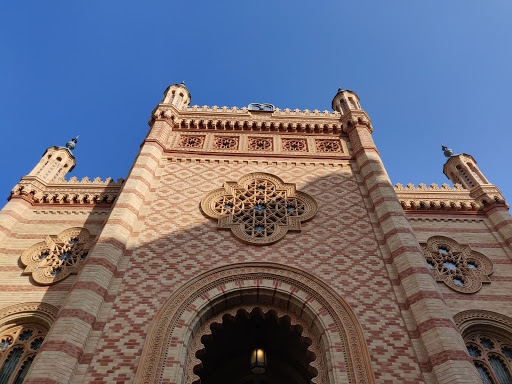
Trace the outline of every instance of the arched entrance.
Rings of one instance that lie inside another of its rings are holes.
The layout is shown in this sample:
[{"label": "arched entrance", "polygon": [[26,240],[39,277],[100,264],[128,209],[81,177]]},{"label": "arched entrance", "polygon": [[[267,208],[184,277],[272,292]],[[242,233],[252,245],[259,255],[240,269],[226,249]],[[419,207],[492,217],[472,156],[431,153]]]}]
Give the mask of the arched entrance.
[{"label": "arched entrance", "polygon": [[[244,384],[277,384],[281,383],[296,384],[309,384],[313,378],[317,376],[318,371],[309,364],[317,358],[315,354],[308,349],[313,341],[308,337],[303,336],[303,326],[298,324],[292,324],[290,316],[285,315],[280,317],[277,310],[271,309],[265,313],[261,307],[239,307],[226,312],[220,319],[207,323],[205,327],[210,329],[210,333],[201,337],[201,349],[197,351],[191,351],[201,362],[194,367],[194,373],[200,378],[194,383],[209,384],[239,383]],[[259,360],[255,353],[260,353]]]},{"label": "arched entrance", "polygon": [[[249,356],[237,356],[250,350],[258,341],[258,332],[267,332],[269,336],[261,337],[259,341],[268,344],[268,364],[270,384],[286,374],[289,379],[279,382],[325,384],[349,383],[368,384],[375,382],[366,343],[360,325],[346,302],[322,281],[301,270],[271,263],[245,263],[217,268],[195,278],[173,293],[157,314],[148,332],[135,382],[140,383],[182,383],[191,384],[206,380],[216,383],[221,380],[212,373],[216,364],[223,364],[223,358],[230,359],[236,365],[224,365],[218,370],[224,373],[224,382],[263,383],[265,379],[248,374]],[[284,344],[279,347],[272,346],[272,341]],[[236,370],[228,378],[229,368]],[[285,345],[294,350],[285,351]],[[232,381],[233,375],[241,381]]]}]

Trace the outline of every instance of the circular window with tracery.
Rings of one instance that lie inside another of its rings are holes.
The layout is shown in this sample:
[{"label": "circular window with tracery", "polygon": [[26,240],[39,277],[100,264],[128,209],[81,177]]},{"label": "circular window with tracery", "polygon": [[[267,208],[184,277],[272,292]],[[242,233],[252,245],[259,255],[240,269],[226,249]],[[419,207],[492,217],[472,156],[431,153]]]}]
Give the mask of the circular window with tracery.
[{"label": "circular window with tracery", "polygon": [[471,249],[469,245],[462,245],[455,241],[449,238],[441,236],[435,236],[428,239],[427,244],[423,245],[422,249],[429,269],[436,281],[444,282],[449,287],[459,292],[466,293],[473,293],[479,291],[484,283],[490,283],[489,275],[493,272],[493,265],[490,259],[484,255]]},{"label": "circular window with tracery", "polygon": [[94,238],[90,236],[89,231],[84,228],[75,227],[63,231],[56,236],[52,235],[46,237],[45,241],[37,243],[25,250],[21,256],[21,261],[25,266],[24,274],[31,274],[35,282],[42,284],[52,284],[64,279],[69,275],[77,273],[85,262],[89,251],[92,246]]},{"label": "circular window with tracery", "polygon": [[204,197],[201,203],[201,207],[204,213],[211,218],[218,219],[218,228],[230,228],[235,236],[241,240],[250,243],[263,245],[273,243],[283,238],[288,231],[301,231],[301,223],[312,218],[317,213],[317,204],[312,197],[304,193],[296,191],[295,184],[284,183],[280,178],[266,173],[252,173],[240,178],[238,182],[226,182],[224,187],[213,191]]}]

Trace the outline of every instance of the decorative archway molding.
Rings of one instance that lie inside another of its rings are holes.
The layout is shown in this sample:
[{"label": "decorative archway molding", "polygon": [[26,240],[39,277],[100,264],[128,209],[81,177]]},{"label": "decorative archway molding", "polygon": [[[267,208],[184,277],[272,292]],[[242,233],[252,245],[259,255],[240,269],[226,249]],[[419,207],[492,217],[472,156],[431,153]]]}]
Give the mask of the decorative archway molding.
[{"label": "decorative archway molding", "polygon": [[58,312],[58,308],[50,304],[38,302],[29,302],[25,303],[17,304],[0,309],[0,333],[14,325],[31,324],[38,324],[42,326],[47,330],[49,330]]},{"label": "decorative archway molding", "polygon": [[467,310],[459,313],[454,316],[454,321],[458,327],[462,336],[465,337],[473,331],[488,331],[492,333],[502,334],[504,337],[509,338],[512,336],[512,318],[495,312],[483,310]]},{"label": "decorative archway molding", "polygon": [[135,383],[191,383],[195,356],[189,356],[196,349],[203,332],[208,332],[203,325],[208,323],[217,316],[241,307],[268,310],[273,309],[296,319],[298,324],[303,324],[304,335],[312,339],[312,348],[317,348],[314,368],[319,372],[313,383],[331,384],[346,383],[371,384],[375,382],[368,351],[362,328],[346,301],[321,280],[301,270],[274,263],[242,263],[217,268],[196,277],[182,286],[169,297],[156,315],[150,326],[135,379]]}]

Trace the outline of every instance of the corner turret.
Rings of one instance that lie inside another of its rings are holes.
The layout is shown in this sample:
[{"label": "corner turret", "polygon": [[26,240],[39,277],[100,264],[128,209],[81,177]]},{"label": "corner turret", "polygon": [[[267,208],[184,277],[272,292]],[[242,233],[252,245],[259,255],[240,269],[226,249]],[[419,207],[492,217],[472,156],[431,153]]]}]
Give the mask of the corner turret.
[{"label": "corner turret", "polygon": [[352,91],[339,88],[337,93],[332,102],[332,109],[339,112],[342,116],[343,115],[352,110],[361,110],[361,107],[359,103],[359,99],[356,93]]},{"label": "corner turret", "polygon": [[171,85],[166,89],[164,93],[164,97],[162,103],[172,104],[176,109],[180,110],[190,105],[191,100],[191,96],[183,81],[181,84],[175,84]]},{"label": "corner turret", "polygon": [[483,185],[491,185],[476,165],[476,162],[472,156],[465,153],[454,155],[452,150],[443,145],[442,146],[444,154],[448,159],[443,168],[444,173],[454,184],[458,183],[467,189],[471,189]]},{"label": "corner turret", "polygon": [[474,198],[477,202],[485,206],[492,203],[496,203],[505,204],[505,200],[497,187],[489,182],[477,166],[474,158],[470,155],[465,153],[459,154],[454,154],[452,150],[443,145],[442,147],[444,154],[448,159],[444,165],[443,170],[444,174],[455,184],[459,184],[470,191],[470,196]]},{"label": "corner turret", "polygon": [[75,158],[72,152],[76,145],[78,137],[77,137],[67,142],[65,147],[54,146],[47,149],[39,162],[27,176],[35,176],[47,182],[53,182],[62,177],[74,168],[75,164]]}]

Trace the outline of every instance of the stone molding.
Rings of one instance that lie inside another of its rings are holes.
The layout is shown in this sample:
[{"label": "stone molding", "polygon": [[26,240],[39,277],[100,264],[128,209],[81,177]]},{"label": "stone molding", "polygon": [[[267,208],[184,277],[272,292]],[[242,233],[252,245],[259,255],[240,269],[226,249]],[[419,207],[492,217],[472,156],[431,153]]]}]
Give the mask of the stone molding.
[{"label": "stone molding", "polygon": [[50,304],[39,302],[29,302],[25,303],[17,304],[5,307],[0,309],[0,332],[3,332],[7,328],[16,325],[27,323],[33,323],[41,325],[48,329],[49,329],[56,317],[58,312],[58,308]]},{"label": "stone molding", "polygon": [[[310,308],[315,302],[315,313],[321,312],[322,316],[315,316],[315,325],[320,326],[323,336],[339,340],[344,357],[348,376],[350,383],[375,383],[369,355],[362,329],[357,319],[347,303],[324,282],[303,271],[286,266],[270,263],[243,263],[218,268],[207,272],[191,280],[172,294],[163,305],[155,317],[149,329],[134,382],[147,384],[162,382],[166,360],[170,360],[182,365],[185,364],[188,345],[194,325],[201,321],[200,314],[207,314],[211,303],[215,298],[219,299],[226,298],[229,293],[233,293],[235,297],[241,297],[240,292],[251,287],[257,288],[258,292],[266,290],[273,292],[284,292],[287,297],[293,297],[302,302],[304,307]],[[169,348],[170,343],[175,337],[185,341],[183,348]],[[173,378],[165,377],[166,381],[181,382],[182,375],[175,371]],[[341,378],[331,378],[326,383],[341,383]],[[335,361],[330,361],[330,367],[334,366]],[[334,345],[332,341],[329,346]]]},{"label": "stone molding", "polygon": [[512,318],[495,312],[484,310],[475,309],[471,310],[468,310],[457,313],[453,318],[455,323],[464,337],[474,330],[482,331],[489,330],[495,330],[493,331],[501,330],[501,332],[509,338],[512,337]]},{"label": "stone molding", "polygon": [[115,183],[111,178],[107,178],[104,182],[101,178],[96,178],[91,181],[88,177],[84,177],[80,182],[76,177],[71,177],[68,182],[63,178],[59,179],[53,183],[47,183],[38,177],[30,176],[24,176],[11,192],[9,199],[16,198],[22,198],[34,205],[41,204],[63,204],[67,205],[76,204],[112,204],[119,194],[124,183],[124,179],[119,179]]},{"label": "stone molding", "polygon": [[286,161],[278,160],[243,159],[230,159],[222,158],[200,157],[168,157],[167,160],[172,163],[196,163],[219,164],[225,164],[246,165],[250,164],[257,165],[271,165],[284,167],[289,166],[315,166],[332,167],[349,168],[349,162],[333,162],[301,160],[290,160]]},{"label": "stone molding", "polygon": [[339,112],[299,110],[281,109],[277,108],[271,113],[249,111],[247,107],[239,108],[198,106],[186,107],[180,110],[169,104],[159,104],[154,110],[148,124],[153,125],[156,119],[164,119],[175,129],[191,130],[189,129],[204,130],[229,131],[262,132],[274,133],[287,132],[325,134],[342,134],[342,128]]},{"label": "stone molding", "polygon": [[475,200],[470,194],[469,190],[463,188],[460,184],[455,184],[452,189],[448,184],[444,184],[440,187],[436,184],[432,184],[428,187],[424,184],[419,184],[417,188],[412,184],[408,184],[405,188],[402,184],[396,184],[394,190],[402,206],[405,211],[447,211],[476,212],[482,208],[482,205]]},{"label": "stone molding", "polygon": [[343,128],[343,132],[348,133],[354,129],[358,127],[364,127],[368,130],[370,134],[373,132],[373,128],[371,124],[371,121],[368,115],[364,110],[359,109],[357,110],[351,110],[342,116],[341,119]]},{"label": "stone molding", "polygon": [[454,184],[452,189],[446,182],[440,188],[438,184],[432,184],[427,187],[423,182],[416,187],[410,183],[404,187],[403,184],[396,184],[394,190],[402,206],[405,211],[416,211],[414,210],[435,211],[437,210],[446,211],[476,212],[485,209],[492,204],[507,204],[498,189],[494,185],[486,186],[478,186],[470,190],[465,188],[460,184]]},{"label": "stone molding", "polygon": [[218,228],[230,228],[234,236],[243,241],[251,244],[264,245],[275,243],[284,237],[288,231],[301,231],[301,222],[311,219],[316,213],[318,209],[316,201],[310,196],[302,192],[296,191],[295,184],[285,183],[278,177],[267,173],[252,173],[241,177],[237,182],[226,182],[223,187],[210,192],[201,200],[201,209],[209,218],[218,219]]}]

